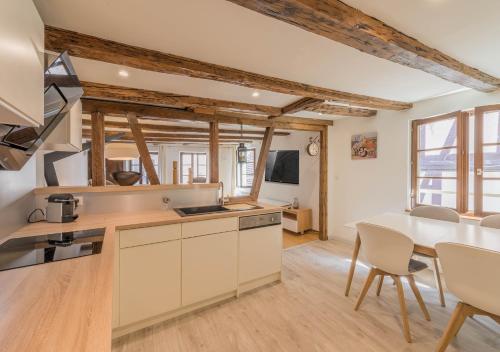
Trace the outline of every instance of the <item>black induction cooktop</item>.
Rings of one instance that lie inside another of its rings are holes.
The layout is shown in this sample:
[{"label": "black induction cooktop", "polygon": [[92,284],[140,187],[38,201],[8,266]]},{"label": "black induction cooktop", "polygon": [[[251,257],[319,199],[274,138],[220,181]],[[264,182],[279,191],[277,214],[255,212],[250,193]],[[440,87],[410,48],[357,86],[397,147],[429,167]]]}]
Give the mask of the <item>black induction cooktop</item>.
[{"label": "black induction cooktop", "polygon": [[63,260],[97,254],[101,252],[105,232],[105,228],[96,228],[87,230],[57,233],[10,239],[0,245],[0,271]]}]

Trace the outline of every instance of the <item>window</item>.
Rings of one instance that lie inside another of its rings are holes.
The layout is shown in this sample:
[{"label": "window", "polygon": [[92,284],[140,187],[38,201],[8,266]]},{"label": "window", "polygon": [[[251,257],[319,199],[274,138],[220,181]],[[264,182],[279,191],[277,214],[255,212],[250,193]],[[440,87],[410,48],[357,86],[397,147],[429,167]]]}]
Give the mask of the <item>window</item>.
[{"label": "window", "polygon": [[[139,182],[139,184],[150,184],[149,179],[147,174],[142,163],[142,159],[141,158],[123,162],[124,163],[124,170],[129,171],[135,171],[141,173],[141,178]],[[150,150],[150,155],[155,169],[158,176],[159,169],[158,164],[158,152],[151,152]]]},{"label": "window", "polygon": [[500,105],[475,108],[475,111],[455,112],[441,116],[413,121],[412,126],[412,207],[419,205],[435,205],[453,208],[462,213],[473,213],[479,216],[500,212]]},{"label": "window", "polygon": [[475,108],[474,114],[475,125],[474,162],[474,167],[475,171],[474,176],[474,209],[476,214],[486,214],[500,212],[500,105]]},{"label": "window", "polygon": [[242,188],[251,188],[253,181],[255,169],[255,149],[248,149],[246,152],[246,157],[247,163],[237,163],[237,187]]},{"label": "window", "polygon": [[192,182],[195,183],[207,183],[207,153],[200,153],[180,152],[181,178],[180,182],[184,184],[189,183],[190,171],[191,170],[193,179]]}]

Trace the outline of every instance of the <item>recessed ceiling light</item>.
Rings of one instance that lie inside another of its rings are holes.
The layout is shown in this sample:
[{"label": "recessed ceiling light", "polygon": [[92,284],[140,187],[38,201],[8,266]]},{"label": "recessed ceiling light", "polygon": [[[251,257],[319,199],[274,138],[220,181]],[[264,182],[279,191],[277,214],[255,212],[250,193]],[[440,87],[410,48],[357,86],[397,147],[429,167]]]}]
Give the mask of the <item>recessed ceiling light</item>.
[{"label": "recessed ceiling light", "polygon": [[323,113],[321,112],[319,112],[319,115],[323,115]]},{"label": "recessed ceiling light", "polygon": [[129,73],[125,70],[121,70],[117,73],[122,77],[128,77],[129,75]]},{"label": "recessed ceiling light", "polygon": [[255,91],[251,94],[253,95],[251,96],[256,98],[260,96],[260,93],[257,91]]}]

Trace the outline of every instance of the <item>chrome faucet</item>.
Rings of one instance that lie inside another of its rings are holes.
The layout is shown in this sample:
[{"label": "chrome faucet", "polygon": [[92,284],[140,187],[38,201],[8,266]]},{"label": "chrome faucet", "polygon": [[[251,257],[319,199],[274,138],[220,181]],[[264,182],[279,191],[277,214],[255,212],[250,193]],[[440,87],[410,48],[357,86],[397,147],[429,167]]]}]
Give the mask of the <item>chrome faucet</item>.
[{"label": "chrome faucet", "polygon": [[222,190],[220,198],[218,200],[219,205],[224,206],[224,185],[222,181],[219,182],[218,192],[219,194]]}]

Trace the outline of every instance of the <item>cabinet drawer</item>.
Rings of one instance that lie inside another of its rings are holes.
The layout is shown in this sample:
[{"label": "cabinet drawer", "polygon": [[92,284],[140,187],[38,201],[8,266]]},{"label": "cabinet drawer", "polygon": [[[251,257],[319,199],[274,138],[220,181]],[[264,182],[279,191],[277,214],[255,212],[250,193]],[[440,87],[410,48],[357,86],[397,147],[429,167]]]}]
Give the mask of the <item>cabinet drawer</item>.
[{"label": "cabinet drawer", "polygon": [[283,228],[290,231],[297,233],[299,232],[298,226],[298,222],[294,219],[286,218],[288,217],[283,217],[282,222]]},{"label": "cabinet drawer", "polygon": [[168,225],[149,227],[140,228],[120,231],[120,248],[126,248],[136,246],[169,241],[179,239],[181,238],[181,224],[171,224],[173,225]]},{"label": "cabinet drawer", "polygon": [[220,233],[224,232],[237,231],[238,227],[238,218],[234,217],[229,218],[217,219],[183,223],[182,226],[182,237],[187,238],[205,235],[212,234]]},{"label": "cabinet drawer", "polygon": [[221,295],[236,289],[237,281],[237,232],[233,231],[205,236],[196,237],[182,240],[182,305],[185,306]]}]

